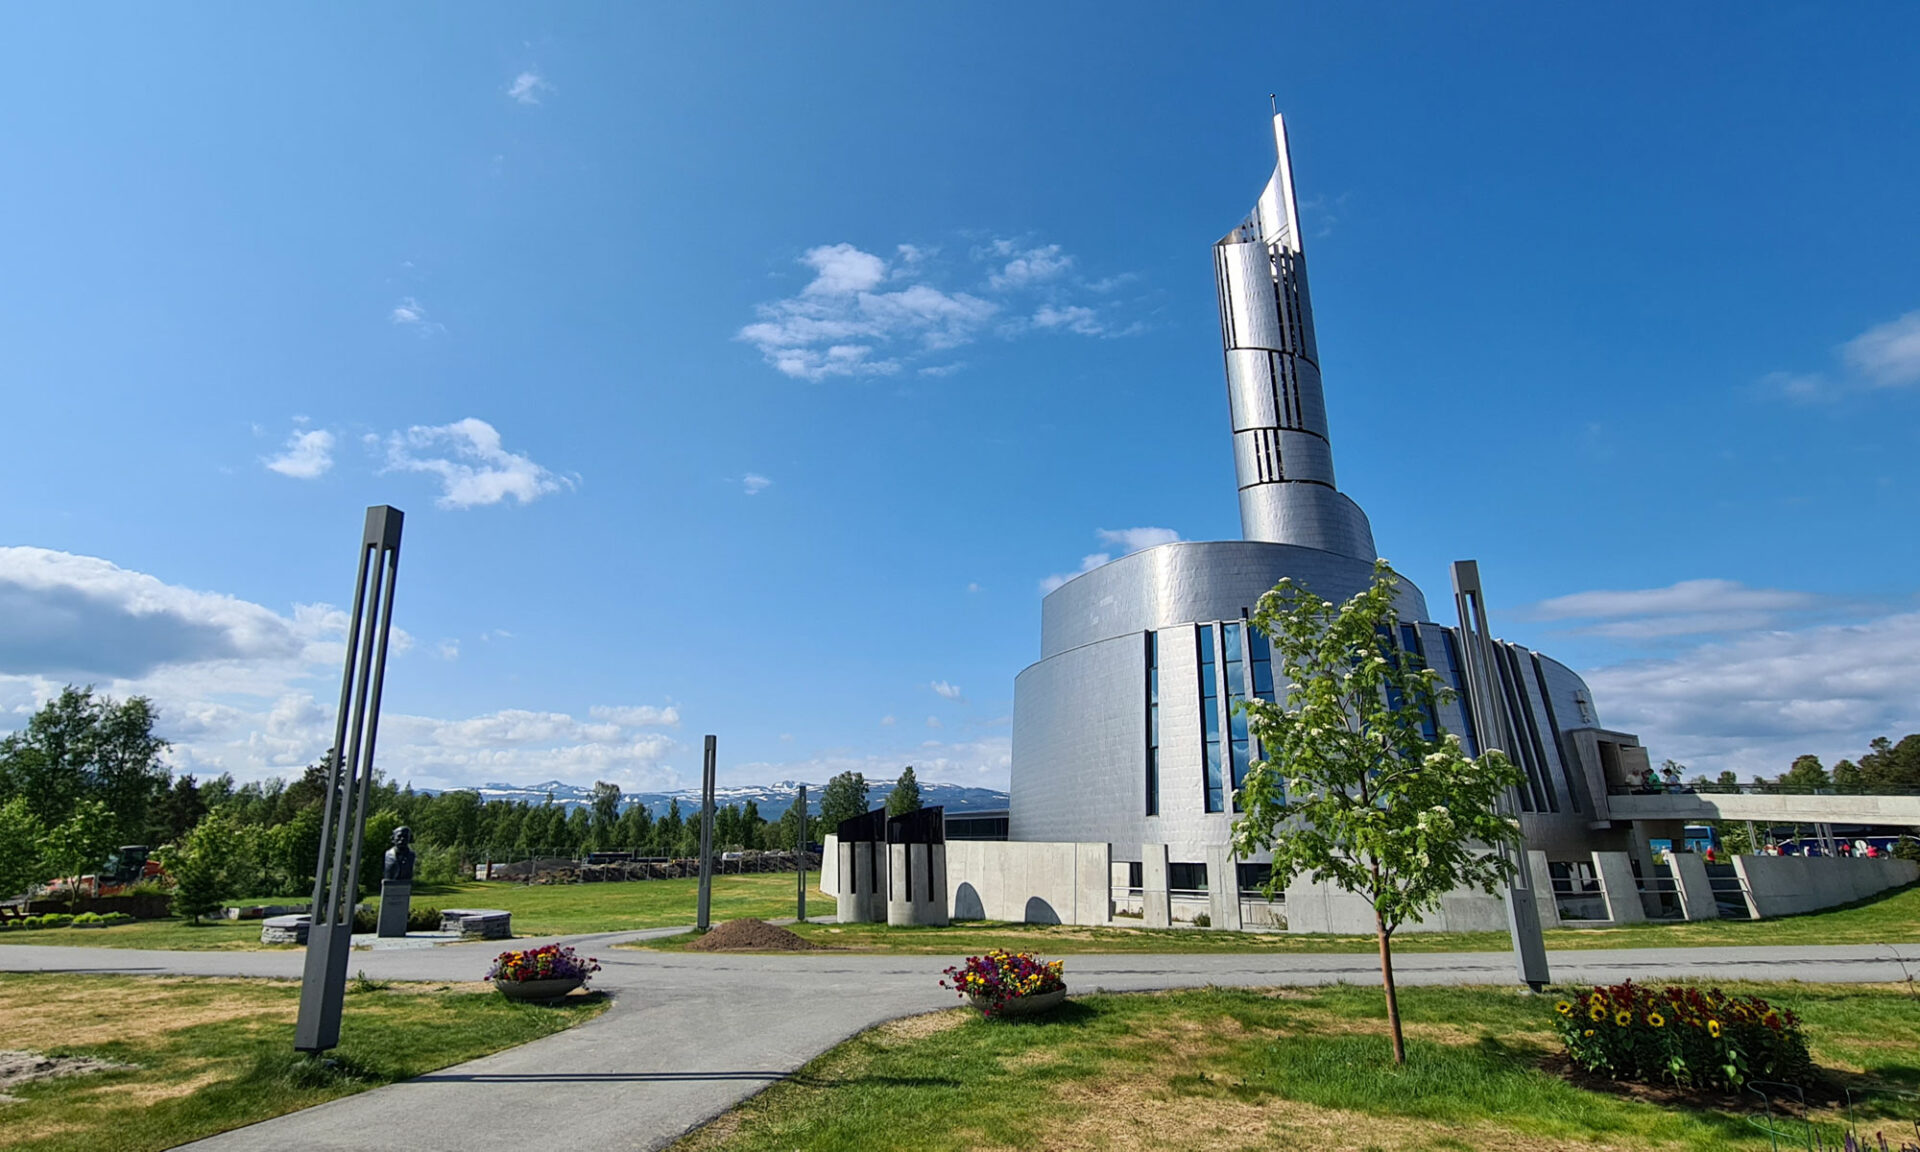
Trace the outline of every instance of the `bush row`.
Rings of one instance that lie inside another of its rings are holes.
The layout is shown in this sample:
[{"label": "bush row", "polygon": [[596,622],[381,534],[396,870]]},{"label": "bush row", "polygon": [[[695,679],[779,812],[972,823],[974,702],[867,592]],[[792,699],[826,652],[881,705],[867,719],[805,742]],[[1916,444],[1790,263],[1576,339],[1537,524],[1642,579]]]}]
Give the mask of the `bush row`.
[{"label": "bush row", "polygon": [[105,926],[133,921],[134,917],[125,913],[113,912],[104,914],[88,912],[76,916],[60,913],[48,913],[0,921],[0,930],[30,930],[59,928],[72,926],[83,927]]}]

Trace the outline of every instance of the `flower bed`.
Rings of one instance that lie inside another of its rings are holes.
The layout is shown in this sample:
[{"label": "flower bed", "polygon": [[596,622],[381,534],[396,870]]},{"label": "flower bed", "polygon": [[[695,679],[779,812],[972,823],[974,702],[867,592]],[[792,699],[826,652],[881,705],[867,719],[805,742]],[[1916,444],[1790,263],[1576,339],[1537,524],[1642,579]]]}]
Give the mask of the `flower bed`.
[{"label": "flower bed", "polygon": [[1813,1078],[1813,1067],[1798,1017],[1792,1011],[1775,1008],[1757,996],[1730,996],[1718,990],[1675,985],[1656,990],[1626,982],[1557,1001],[1554,1020],[1572,1062],[1585,1070],[1619,1080],[1678,1084],[1694,1088],[1739,1091],[1749,1080],[1806,1083]]},{"label": "flower bed", "polygon": [[571,946],[549,945],[535,949],[501,952],[485,978],[497,985],[533,983],[539,981],[578,981],[578,986],[585,986],[592,974],[602,969],[595,958],[579,956]]},{"label": "flower bed", "polygon": [[1064,997],[1050,995],[1065,992],[1062,961],[1045,962],[1032,953],[1011,953],[994,948],[983,956],[967,958],[963,965],[945,968],[941,984],[979,1007],[985,1018],[1017,1009],[1016,1002],[1037,1000],[1040,996],[1056,1000]]}]

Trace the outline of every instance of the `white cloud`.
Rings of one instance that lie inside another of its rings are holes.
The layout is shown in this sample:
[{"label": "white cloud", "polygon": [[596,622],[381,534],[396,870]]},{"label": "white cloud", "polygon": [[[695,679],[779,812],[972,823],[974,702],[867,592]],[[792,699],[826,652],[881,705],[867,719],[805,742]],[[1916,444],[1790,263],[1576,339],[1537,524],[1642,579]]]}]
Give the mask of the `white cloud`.
[{"label": "white cloud", "polygon": [[[997,271],[990,275],[989,284],[997,290],[1017,290],[1058,279],[1072,266],[1073,257],[1063,254],[1058,243],[1017,252]],[[997,241],[994,247],[995,254],[1003,255],[1014,248],[1010,241]]]},{"label": "white cloud", "polygon": [[728,775],[743,780],[800,780],[823,781],[845,771],[856,771],[875,782],[895,780],[904,764],[912,764],[921,783],[953,783],[976,787],[1006,788],[1010,771],[1011,741],[1004,735],[969,742],[947,743],[931,740],[908,745],[903,732],[900,747],[869,752],[847,749],[831,750],[805,760],[741,764]]},{"label": "white cloud", "polygon": [[263,461],[267,468],[282,475],[298,479],[315,479],[327,472],[333,464],[332,451],[335,441],[333,433],[317,429],[308,431],[296,431],[290,435],[281,454]]},{"label": "white cloud", "polygon": [[551,86],[536,72],[529,70],[518,74],[506,89],[506,95],[523,105],[536,105],[540,103],[540,93],[551,90]]},{"label": "white cloud", "polygon": [[966,591],[970,593],[977,593],[982,590],[982,585],[977,582],[969,582],[966,586]]},{"label": "white cloud", "polygon": [[1889,387],[1920,383],[1920,309],[1872,328],[1842,345],[1841,354],[1846,363],[1876,386]]},{"label": "white cloud", "polygon": [[[1180,541],[1181,537],[1172,529],[1153,527],[1137,527],[1114,530],[1096,529],[1096,536],[1101,542],[1113,546],[1123,555],[1162,544]],[[1079,569],[1070,573],[1050,575],[1039,582],[1043,594],[1051,592],[1076,576],[1091,571],[1108,563],[1114,558],[1114,552],[1102,551],[1083,556]]]},{"label": "white cloud", "polygon": [[[787,376],[803,379],[896,375],[917,358],[967,345],[987,335],[1011,338],[1040,326],[1083,334],[1109,334],[1090,309],[1065,299],[1065,275],[1074,261],[1056,245],[1022,248],[1007,240],[974,251],[975,262],[992,261],[985,283],[968,290],[935,286],[934,251],[909,244],[898,245],[893,260],[844,242],[808,249],[798,261],[813,271],[813,277],[796,295],[757,306],[757,320],[740,328],[736,338],[757,347],[768,364]],[[1013,293],[1038,290],[1047,300],[1035,319],[994,323],[1006,310],[1006,298]],[[962,364],[949,362],[917,368],[919,374],[938,377],[958,371]]]},{"label": "white cloud", "polygon": [[441,660],[454,661],[458,659],[460,654],[460,643],[458,639],[444,639],[438,643],[436,653]]},{"label": "white cloud", "polygon": [[879,722],[880,726],[894,726],[896,722],[896,718],[890,714],[881,718]]},{"label": "white cloud", "polygon": [[429,319],[426,309],[414,297],[406,297],[390,311],[389,317],[391,324],[412,329],[425,336],[446,332],[445,325]]},{"label": "white cloud", "polygon": [[496,504],[510,498],[521,504],[531,503],[540,496],[575,486],[573,480],[555,474],[524,455],[505,451],[498,431],[485,421],[470,417],[445,426],[416,426],[390,436],[386,442],[387,470],[425,472],[440,477],[443,491],[437,502],[442,508],[461,509]]},{"label": "white cloud", "polygon": [[931,715],[927,715],[925,723],[927,728],[938,729],[944,726],[937,716]]},{"label": "white cloud", "polygon": [[660,727],[677,728],[680,723],[680,717],[676,706],[655,707],[650,705],[630,706],[596,706],[590,708],[589,713],[591,717],[625,727]]},{"label": "white cloud", "polygon": [[1842,370],[1836,373],[1818,372],[1805,373],[1773,372],[1762,378],[1761,388],[1800,401],[1829,400],[1849,391],[1904,387],[1920,383],[1920,309],[1875,326],[1840,345],[1836,351]]},{"label": "white cloud", "polygon": [[774,483],[768,478],[759,474],[749,472],[742,477],[741,481],[744,493],[749,496],[754,496]]},{"label": "white cloud", "polygon": [[951,700],[956,700],[962,698],[962,689],[958,686],[943,680],[935,680],[930,685],[931,689],[937,694],[944,698]]},{"label": "white cloud", "polygon": [[1058,308],[1052,305],[1043,305],[1033,316],[1034,326],[1044,329],[1061,329],[1081,335],[1097,336],[1105,334],[1105,329],[1091,308],[1075,305]]},{"label": "white cloud", "polygon": [[1593,590],[1550,599],[1531,606],[1525,614],[1536,619],[1560,621],[1588,621],[1576,630],[1588,634],[1632,639],[1756,630],[1774,625],[1782,613],[1817,608],[1820,598],[1788,590],[1750,588],[1735,581],[1720,579],[1700,579],[1679,582],[1663,588],[1628,590]]},{"label": "white cloud", "polygon": [[1674,656],[1624,662],[1584,673],[1606,726],[1638,733],[1656,760],[1671,757],[1711,776],[1730,768],[1745,777],[1783,772],[1795,754],[1814,752],[1827,760],[1860,754],[1874,735],[1900,736],[1920,729],[1920,613],[1898,613],[1859,623],[1751,633],[1699,645]]}]

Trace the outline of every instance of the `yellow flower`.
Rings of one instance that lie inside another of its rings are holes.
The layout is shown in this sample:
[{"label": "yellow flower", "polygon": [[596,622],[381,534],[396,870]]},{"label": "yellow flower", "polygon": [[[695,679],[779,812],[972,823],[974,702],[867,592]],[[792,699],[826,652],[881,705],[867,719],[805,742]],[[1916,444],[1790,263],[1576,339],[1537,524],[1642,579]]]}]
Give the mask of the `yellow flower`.
[{"label": "yellow flower", "polygon": [[1571,1003],[1562,1001],[1556,1004],[1556,1011],[1563,1016],[1567,1016],[1571,1014],[1572,1008]]},{"label": "yellow flower", "polygon": [[1629,1011],[1621,1010],[1615,1016],[1615,1022],[1617,1026],[1624,1027],[1628,1026],[1632,1020],[1632,1015]]},{"label": "yellow flower", "polygon": [[1717,1038],[1720,1036],[1722,1031],[1720,1023],[1717,1019],[1710,1019],[1707,1026],[1710,1036]]},{"label": "yellow flower", "polygon": [[1663,1016],[1657,1012],[1653,1012],[1648,1014],[1647,1021],[1653,1028],[1660,1028],[1664,1026],[1665,1020]]},{"label": "yellow flower", "polygon": [[1598,1021],[1604,1019],[1605,1013],[1603,1009],[1597,1005],[1591,1008],[1589,1014],[1591,1020]]},{"label": "yellow flower", "polygon": [[1593,1029],[1585,1029],[1582,1036],[1589,1038],[1593,1037],[1595,1033]]}]

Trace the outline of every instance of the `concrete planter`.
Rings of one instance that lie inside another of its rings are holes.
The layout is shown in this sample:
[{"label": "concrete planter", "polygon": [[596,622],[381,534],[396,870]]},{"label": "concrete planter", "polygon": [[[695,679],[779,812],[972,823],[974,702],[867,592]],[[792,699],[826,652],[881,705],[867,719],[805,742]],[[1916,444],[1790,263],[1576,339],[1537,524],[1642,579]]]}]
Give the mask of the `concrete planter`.
[{"label": "concrete planter", "polygon": [[[1005,1016],[1026,1016],[1050,1011],[1064,1003],[1067,997],[1067,989],[1063,987],[1052,991],[1027,996],[1010,998],[1002,1002],[997,1014]],[[975,1008],[985,1011],[991,1007],[991,1001],[988,997],[970,996],[969,1000]]]},{"label": "concrete planter", "polygon": [[561,998],[583,985],[585,979],[578,977],[526,981],[495,981],[495,987],[508,999],[519,1001],[551,1001]]}]

